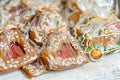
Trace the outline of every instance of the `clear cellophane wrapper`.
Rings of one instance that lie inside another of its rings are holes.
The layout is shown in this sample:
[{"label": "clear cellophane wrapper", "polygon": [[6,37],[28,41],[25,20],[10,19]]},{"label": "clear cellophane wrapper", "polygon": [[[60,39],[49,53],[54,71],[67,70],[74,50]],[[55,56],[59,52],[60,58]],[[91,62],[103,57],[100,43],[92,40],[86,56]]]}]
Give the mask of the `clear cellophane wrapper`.
[{"label": "clear cellophane wrapper", "polygon": [[[40,55],[41,51],[45,46],[47,42],[47,36],[44,31],[39,29],[40,25],[38,24],[39,22],[39,16],[41,15],[36,15],[38,16],[35,16],[29,26],[28,26],[26,34],[25,33],[26,38],[31,44],[35,49],[37,51],[37,55],[39,56]],[[28,78],[36,77],[37,76],[41,75],[45,73],[48,73],[49,71],[45,65],[44,66],[43,62],[40,57],[38,57],[39,58],[32,63],[28,65],[22,67],[22,71],[25,73]]]},{"label": "clear cellophane wrapper", "polygon": [[91,18],[98,17],[105,18],[109,18],[109,20],[115,21],[113,20],[117,19],[117,17],[114,9],[115,3],[114,5],[115,1],[113,0],[84,0],[86,1],[80,0],[71,0],[69,1],[68,2],[68,8],[72,11],[70,12],[69,12],[66,18],[67,21],[69,26],[72,27],[73,27],[77,24],[81,23],[85,23],[91,19]]},{"label": "clear cellophane wrapper", "polygon": [[119,29],[120,22],[118,21],[116,21],[112,22],[114,21],[109,22],[109,21],[102,19],[104,20],[99,20],[101,19],[97,20],[96,19],[94,20],[89,21],[87,24],[79,25],[78,27],[78,25],[74,28],[75,32],[76,39],[77,38],[80,42],[81,46],[82,46],[86,53],[90,53],[95,49],[99,49],[102,54],[109,54],[117,50],[120,50],[119,44],[120,38],[120,27]]},{"label": "clear cellophane wrapper", "polygon": [[120,19],[120,1],[119,0],[115,0],[115,8],[117,17]]},{"label": "clear cellophane wrapper", "polygon": [[21,67],[30,63],[37,59],[37,55],[35,50],[34,49],[29,43],[30,42],[26,41],[22,34],[19,30],[5,30],[1,32],[0,35],[0,72],[2,73],[12,71],[16,69],[21,68]]},{"label": "clear cellophane wrapper", "polygon": [[77,23],[82,23],[80,22],[84,23],[89,20],[89,19],[98,16],[96,17],[106,18],[110,18],[108,19],[114,21],[116,18],[117,20],[117,18],[114,7],[115,7],[115,3],[114,5],[115,1],[113,0],[84,0],[86,1],[80,0],[71,0],[69,1],[68,2],[68,6],[72,11],[67,15],[66,19],[68,23],[68,24],[70,27],[74,27]]},{"label": "clear cellophane wrapper", "polygon": [[64,22],[62,17],[61,16],[61,15],[56,12],[46,11],[43,12],[37,16],[35,17],[34,18],[32,22],[31,21],[31,25],[28,31],[28,34],[26,35],[30,36],[28,38],[31,43],[35,48],[37,51],[39,58],[34,62],[33,63],[26,66],[23,66],[22,71],[30,78],[41,75],[42,74],[49,72],[50,69],[49,69],[47,65],[45,65],[45,63],[40,56],[41,54],[41,50],[42,52],[44,48],[45,50],[45,46],[47,42],[48,44],[48,35],[45,33],[46,29],[46,28],[51,27],[57,28],[55,27],[60,26],[66,26],[65,22]]},{"label": "clear cellophane wrapper", "polygon": [[[26,76],[30,78],[38,76],[43,74],[49,72],[49,71],[45,65],[44,66],[43,62],[40,57],[37,59],[37,60],[30,64],[22,67],[22,71],[26,74]],[[45,34],[46,33],[38,32],[35,28],[31,28],[31,30],[29,32],[29,40],[30,42],[34,47],[37,52],[38,57],[41,53],[41,50],[44,49],[44,45],[45,46],[47,42],[47,38]],[[34,31],[35,29],[35,33]]]},{"label": "clear cellophane wrapper", "polygon": [[36,77],[49,72],[48,68],[46,68],[48,67],[44,65],[42,60],[40,59],[42,58],[39,58],[32,63],[28,65],[22,67],[22,70],[28,78],[31,78]]},{"label": "clear cellophane wrapper", "polygon": [[[12,26],[16,26],[16,28],[17,28],[21,31],[23,31],[19,34],[21,35],[22,34],[24,35],[24,39],[30,43],[28,44],[32,47],[34,47],[34,52],[36,52],[36,59],[35,59],[32,61],[30,61],[29,58],[29,53],[28,55],[26,54],[28,59],[24,59],[27,60],[29,60],[28,62],[31,63],[33,63],[28,65],[28,63],[25,65],[23,65],[19,64],[22,66],[18,67],[17,68],[17,69],[22,67],[22,68],[27,75],[27,76],[31,78],[32,77],[33,77],[37,76],[46,72],[48,72],[45,67],[43,67],[41,59],[37,59],[38,55],[40,54],[40,50],[43,48],[46,43],[46,39],[47,41],[45,33],[43,31],[39,31],[37,28],[37,21],[36,16],[38,16],[38,14],[36,14],[37,10],[36,9],[32,9],[26,6],[24,6],[20,4],[20,5],[15,6],[15,10],[14,8],[11,13],[11,9],[7,11],[8,10],[3,10],[6,12],[9,14],[10,14],[10,18],[8,19],[2,19],[6,22],[8,21],[11,27]],[[33,67],[39,71],[40,72],[35,74],[35,71],[34,73],[30,73],[31,71],[32,69],[33,71]],[[6,14],[3,13],[2,17],[3,15],[5,18]],[[20,7],[18,10],[18,6],[22,6],[24,7]],[[31,70],[29,70],[30,68],[31,66]],[[39,64],[39,69],[38,67]],[[34,54],[33,52],[32,54]],[[24,64],[24,61],[23,62]]]},{"label": "clear cellophane wrapper", "polygon": [[54,33],[50,34],[49,39],[49,41],[47,45],[42,51],[40,55],[41,58],[46,66],[49,66],[47,67],[51,70],[62,70],[67,69],[80,65],[84,64],[88,62],[88,59],[82,51],[82,50],[76,40],[71,36],[69,32],[66,32],[62,33]]},{"label": "clear cellophane wrapper", "polygon": [[73,3],[77,3],[76,4],[79,8],[79,9],[83,11],[83,12],[90,11],[94,12],[97,16],[100,16],[105,18],[109,16],[109,15],[112,11],[115,5],[114,2],[116,1],[112,0],[84,0],[86,1],[80,0],[72,0],[75,2]]}]

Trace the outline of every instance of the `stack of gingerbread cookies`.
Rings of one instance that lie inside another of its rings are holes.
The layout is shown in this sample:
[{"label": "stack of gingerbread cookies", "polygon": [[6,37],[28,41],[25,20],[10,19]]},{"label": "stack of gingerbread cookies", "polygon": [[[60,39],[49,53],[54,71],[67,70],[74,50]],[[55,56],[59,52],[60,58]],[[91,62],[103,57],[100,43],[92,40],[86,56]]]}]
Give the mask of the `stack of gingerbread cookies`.
[{"label": "stack of gingerbread cookies", "polygon": [[[107,12],[103,14],[105,15],[99,15],[102,10],[103,9],[99,6],[100,2],[94,1],[90,1],[90,5],[86,6],[87,2],[80,0],[72,0],[68,1],[64,0],[11,0],[3,0],[5,1],[0,1],[0,11],[1,9],[0,16],[0,73],[4,73],[12,71],[17,69],[21,69],[26,75],[29,78],[35,77],[49,72],[52,71],[58,71],[67,69],[82,65],[88,63],[90,58],[93,61],[97,61],[103,57],[104,55],[109,54],[115,51],[120,49],[120,23],[115,14],[112,10],[112,5],[113,7],[112,0],[111,0],[111,5],[104,7],[106,8],[110,7]],[[93,7],[93,3],[96,7],[100,8],[100,12],[98,12],[97,8],[93,9],[90,9]],[[102,17],[106,15],[107,13],[107,17]],[[110,2],[105,2],[109,4],[110,4]],[[92,13],[93,10],[96,13]]]}]

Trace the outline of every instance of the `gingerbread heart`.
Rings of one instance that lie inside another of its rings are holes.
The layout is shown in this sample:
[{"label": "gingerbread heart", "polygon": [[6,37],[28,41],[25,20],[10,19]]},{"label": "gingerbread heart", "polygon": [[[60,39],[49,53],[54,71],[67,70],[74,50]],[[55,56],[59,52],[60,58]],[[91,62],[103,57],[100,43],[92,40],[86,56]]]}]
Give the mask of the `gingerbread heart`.
[{"label": "gingerbread heart", "polygon": [[11,71],[22,67],[23,66],[33,62],[33,61],[37,59],[37,55],[35,49],[30,45],[28,41],[25,40],[22,34],[19,30],[8,30],[6,31],[5,31],[1,33],[0,34],[0,72],[2,73]]},{"label": "gingerbread heart", "polygon": [[78,44],[78,42],[71,36],[69,32],[65,32],[63,33],[53,33],[49,35],[50,39],[49,37],[49,41],[47,45],[42,51],[40,55],[41,58],[46,66],[49,66],[47,67],[51,70],[62,70],[72,68],[76,66],[84,64],[88,62],[88,58],[87,58]]}]

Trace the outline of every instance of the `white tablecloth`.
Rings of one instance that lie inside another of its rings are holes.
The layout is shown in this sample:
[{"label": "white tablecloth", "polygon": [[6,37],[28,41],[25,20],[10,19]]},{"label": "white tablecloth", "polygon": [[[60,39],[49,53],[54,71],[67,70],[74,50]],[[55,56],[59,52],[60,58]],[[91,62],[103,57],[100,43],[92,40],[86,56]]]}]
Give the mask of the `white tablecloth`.
[{"label": "white tablecloth", "polygon": [[[120,80],[120,52],[117,52],[119,53],[111,54],[106,56],[101,60],[97,62],[91,62],[83,66],[74,68],[73,69],[65,70],[66,71],[55,72],[53,71],[47,74],[37,77],[30,79],[33,80]],[[0,80],[30,80],[24,76],[24,74],[19,70],[17,70],[9,73],[4,74],[0,74]]]}]

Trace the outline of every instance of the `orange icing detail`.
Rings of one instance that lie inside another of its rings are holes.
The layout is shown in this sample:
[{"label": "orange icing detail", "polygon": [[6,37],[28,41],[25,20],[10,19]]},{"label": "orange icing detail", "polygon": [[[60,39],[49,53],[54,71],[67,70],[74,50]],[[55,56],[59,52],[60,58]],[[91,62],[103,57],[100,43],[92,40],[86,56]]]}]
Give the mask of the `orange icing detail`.
[{"label": "orange icing detail", "polygon": [[91,56],[95,59],[96,59],[96,60],[101,58],[102,56],[102,55],[99,49],[95,49],[91,52]]}]

